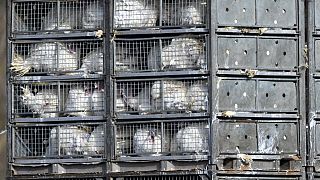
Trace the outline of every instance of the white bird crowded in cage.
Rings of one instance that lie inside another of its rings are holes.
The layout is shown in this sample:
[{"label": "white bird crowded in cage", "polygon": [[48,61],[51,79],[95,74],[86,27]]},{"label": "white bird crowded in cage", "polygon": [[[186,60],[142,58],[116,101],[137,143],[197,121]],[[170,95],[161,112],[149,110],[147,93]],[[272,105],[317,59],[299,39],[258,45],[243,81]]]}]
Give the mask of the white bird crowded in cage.
[{"label": "white bird crowded in cage", "polygon": [[95,2],[93,2],[86,6],[86,8],[83,15],[82,16],[82,20],[83,26],[85,29],[89,29],[102,28],[105,15],[104,17],[104,12],[103,5],[99,3]]},{"label": "white bird crowded in cage", "polygon": [[149,4],[148,2],[150,1],[140,0],[116,0],[115,3],[114,24],[115,28],[121,28],[142,27],[150,27],[155,26],[158,18],[158,10],[155,5]]},{"label": "white bird crowded in cage", "polygon": [[193,111],[203,111],[207,110],[208,106],[208,87],[206,82],[201,81],[197,81],[188,87],[187,95],[186,93],[186,95],[188,99],[189,107],[190,110]]},{"label": "white bird crowded in cage", "polygon": [[157,110],[161,110],[162,104],[164,105],[164,110],[170,111],[181,110],[186,110],[188,105],[186,94],[187,94],[187,88],[184,82],[180,81],[156,81],[152,86],[151,90],[151,94],[153,106],[153,108]]},{"label": "white bird crowded in cage", "polygon": [[58,110],[58,99],[57,90],[55,89],[44,89],[40,90],[34,94],[33,94],[28,86],[24,87],[22,87],[22,95],[20,95],[20,97],[22,104],[26,106],[34,113],[38,115],[42,118],[47,118],[58,117],[58,113],[56,113]]},{"label": "white bird crowded in cage", "polygon": [[177,151],[185,153],[195,153],[206,152],[208,149],[208,127],[206,126],[202,127],[198,126],[189,126],[179,130],[176,134],[176,143]]},{"label": "white bird crowded in cage", "polygon": [[100,85],[99,84],[95,84],[95,89],[93,91],[91,98],[92,98],[91,102],[91,106],[93,113],[94,116],[102,116],[104,115],[105,105],[105,93],[103,88],[98,86]]},{"label": "white bird crowded in cage", "polygon": [[79,86],[75,86],[77,87],[71,87],[68,94],[65,106],[65,110],[68,115],[81,117],[88,116],[92,115],[91,107],[92,103],[91,104],[92,98],[92,93],[88,88]]},{"label": "white bird crowded in cage", "polygon": [[102,154],[104,153],[105,145],[105,138],[104,129],[105,129],[103,125],[98,125],[100,126],[95,127],[93,131],[92,131],[88,140],[88,147],[87,145],[88,150],[87,150],[89,154]]},{"label": "white bird crowded in cage", "polygon": [[150,128],[149,129],[143,128],[141,129],[137,129],[134,135],[133,140],[134,151],[136,154],[145,155],[153,155],[151,156],[161,155],[158,153],[161,153],[161,135],[160,135],[158,130]]},{"label": "white bird crowded in cage", "polygon": [[103,54],[103,49],[101,48],[96,49],[98,50],[94,50],[88,53],[84,58],[82,62],[81,68],[78,70],[85,72],[85,74],[93,72],[96,73],[100,73],[100,75],[103,71],[103,59],[104,55]]},{"label": "white bird crowded in cage", "polygon": [[137,95],[133,96],[132,93],[133,92],[138,90],[129,88],[127,89],[129,90],[125,91],[129,93],[127,95],[123,94],[123,99],[126,105],[131,108],[135,111],[137,111],[142,114],[147,114],[152,108],[150,98],[150,88],[147,84],[146,87],[144,87],[139,91]]},{"label": "white bird crowded in cage", "polygon": [[130,46],[127,46],[119,43],[116,47],[115,49],[117,50],[115,51],[116,57],[116,62],[115,71],[129,71],[134,70],[134,67],[136,67],[138,62],[136,61],[137,57],[133,54],[135,53],[130,52]]},{"label": "white bird crowded in cage", "polygon": [[57,71],[61,72],[72,71],[76,70],[78,66],[78,53],[72,49],[69,45],[61,43],[53,43],[39,43],[32,47],[28,55],[25,59],[21,56],[16,55],[14,58],[10,69],[15,73],[21,76],[27,73],[32,69],[38,72],[52,72]]},{"label": "white bird crowded in cage", "polygon": [[90,136],[86,127],[68,126],[63,126],[59,127],[54,127],[50,132],[49,145],[47,149],[46,155],[56,155],[60,152],[61,155],[86,155],[88,154],[87,150],[90,145],[88,142],[89,136]]},{"label": "white bird crowded in cage", "polygon": [[[44,18],[42,24],[42,29],[47,31],[54,30],[68,30],[77,29],[81,24],[80,12],[79,9],[78,9],[73,6],[60,5],[60,8],[56,7],[58,6],[53,6],[48,13]],[[64,31],[64,33],[68,33],[71,31]]]},{"label": "white bird crowded in cage", "polygon": [[18,31],[25,32],[30,30],[28,28],[24,21],[19,15],[15,14],[14,16],[13,25],[14,26],[13,29],[15,31],[17,31],[20,32]]},{"label": "white bird crowded in cage", "polygon": [[201,64],[199,64],[200,57],[203,53],[203,43],[197,39],[193,38],[176,38],[171,40],[170,44],[165,46],[160,50],[159,46],[156,46],[151,49],[148,58],[148,70],[173,69],[191,69],[195,68],[197,69],[201,68]]}]

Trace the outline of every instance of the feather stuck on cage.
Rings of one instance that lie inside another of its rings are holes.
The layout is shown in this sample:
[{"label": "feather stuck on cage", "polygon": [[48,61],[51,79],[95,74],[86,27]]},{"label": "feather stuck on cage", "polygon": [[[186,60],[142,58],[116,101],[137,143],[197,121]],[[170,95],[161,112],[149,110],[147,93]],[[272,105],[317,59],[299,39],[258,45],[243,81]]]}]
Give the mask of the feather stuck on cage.
[{"label": "feather stuck on cage", "polygon": [[60,43],[39,43],[34,46],[30,51],[28,57],[24,59],[20,56],[16,56],[13,60],[11,66],[11,70],[15,73],[21,76],[27,73],[32,69],[38,72],[67,71],[73,71],[77,69],[78,65],[78,56],[77,52],[73,50],[70,46]]},{"label": "feather stuck on cage", "polygon": [[92,92],[85,87],[74,87],[69,90],[69,91],[65,106],[65,112],[66,110],[68,115],[81,117],[88,116],[92,115],[91,107],[92,103]]},{"label": "feather stuck on cage", "polygon": [[153,5],[147,3],[147,1],[139,0],[117,0],[115,4],[115,8],[114,23],[116,28],[121,28],[142,27],[150,27],[155,26],[158,18],[158,9]]},{"label": "feather stuck on cage", "polygon": [[154,155],[161,153],[161,135],[158,133],[159,131],[155,129],[137,129],[134,135],[133,140],[133,144],[135,153],[140,154],[147,153],[151,153]]},{"label": "feather stuck on cage", "polygon": [[176,149],[180,152],[184,152],[188,153],[193,152],[199,153],[200,152],[204,152],[208,150],[208,127],[203,128],[198,126],[189,126],[179,130],[176,135],[176,145],[178,149]]},{"label": "feather stuck on cage", "polygon": [[92,131],[88,140],[88,153],[91,154],[103,154],[104,152],[105,143],[104,126],[102,125],[98,125],[100,126],[95,127],[93,131]]},{"label": "feather stuck on cage", "polygon": [[55,90],[44,89],[39,91],[34,94],[31,91],[27,85],[26,87],[22,87],[22,93],[23,93],[20,97],[22,104],[28,107],[33,113],[37,114],[42,118],[47,118],[58,117],[58,113],[50,113],[53,112],[57,112],[58,110],[58,98],[57,91]]},{"label": "feather stuck on cage", "polygon": [[59,154],[59,150],[61,155],[84,155],[88,154],[87,150],[90,145],[89,146],[88,140],[90,136],[85,127],[69,126],[61,126],[60,128],[54,127],[50,132],[49,145],[48,149],[46,153],[48,155],[55,155]]},{"label": "feather stuck on cage", "polygon": [[170,44],[162,48],[160,53],[159,51],[160,47],[156,46],[151,50],[148,56],[148,67],[150,70],[169,69],[191,69],[195,68],[197,69],[201,68],[198,63],[200,57],[203,52],[203,44],[198,40],[194,38],[174,38]]},{"label": "feather stuck on cage", "polygon": [[133,96],[132,93],[136,89],[130,89],[126,92],[129,92],[128,95],[124,95],[123,93],[123,99],[126,105],[136,111],[138,111],[144,114],[151,110],[152,106],[151,107],[150,94],[150,88],[146,87],[145,87],[135,96]]},{"label": "feather stuck on cage", "polygon": [[208,106],[208,87],[206,83],[203,83],[199,81],[194,83],[188,88],[187,95],[186,95],[188,99],[189,107],[191,111],[203,111],[207,110]]},{"label": "feather stuck on cage", "polygon": [[86,73],[93,72],[102,73],[103,71],[103,49],[101,48],[97,48],[99,49],[90,52],[85,56],[82,62],[81,68],[79,70],[84,72]]},{"label": "feather stuck on cage", "polygon": [[151,91],[151,95],[152,99],[153,107],[158,110],[162,107],[162,102],[163,100],[164,110],[173,110],[171,111],[178,110],[186,110],[188,105],[186,94],[187,94],[187,88],[184,83],[185,82],[179,81],[156,81],[152,86]]},{"label": "feather stuck on cage", "polygon": [[[43,20],[42,27],[43,30],[68,30],[77,29],[81,24],[80,15],[80,11],[76,8],[73,6],[69,6],[61,5],[59,10],[57,6],[53,6],[52,8],[44,18]],[[71,31],[65,31],[65,33],[69,33]]]},{"label": "feather stuck on cage", "polygon": [[105,15],[104,17],[104,12],[103,5],[99,3],[90,3],[86,8],[82,17],[82,21],[84,29],[91,29],[102,28]]},{"label": "feather stuck on cage", "polygon": [[163,17],[164,21],[171,25],[175,26],[176,25],[197,25],[204,24],[205,11],[206,7],[206,3],[205,2],[201,2],[197,0],[183,0],[179,3],[178,7],[170,7],[174,5],[169,4],[171,5],[170,6],[166,5],[167,9],[164,12]]},{"label": "feather stuck on cage", "polygon": [[91,97],[92,98],[91,103],[92,101],[91,109],[92,107],[93,115],[96,116],[102,116],[104,115],[105,105],[105,94],[104,89],[100,88],[97,86],[94,90]]}]

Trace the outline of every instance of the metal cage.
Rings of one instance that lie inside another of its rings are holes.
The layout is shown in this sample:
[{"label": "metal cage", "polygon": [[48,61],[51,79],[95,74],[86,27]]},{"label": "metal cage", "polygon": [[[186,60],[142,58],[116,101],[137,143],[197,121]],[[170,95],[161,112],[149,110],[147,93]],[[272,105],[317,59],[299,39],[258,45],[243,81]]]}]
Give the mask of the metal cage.
[{"label": "metal cage", "polygon": [[116,39],[114,42],[114,70],[116,74],[128,72],[149,72],[172,71],[189,71],[196,70],[204,72],[208,70],[207,56],[206,52],[207,40],[207,35],[200,35],[196,36],[180,36],[171,38],[165,37],[157,39],[153,38],[149,39]]},{"label": "metal cage", "polygon": [[207,121],[200,120],[196,121],[181,121],[177,120],[174,122],[160,122],[138,123],[116,123],[115,128],[115,145],[116,159],[126,159],[123,157],[133,157],[137,156],[146,158],[154,156],[173,156],[199,154],[208,154],[209,148],[209,126]]},{"label": "metal cage", "polygon": [[78,74],[85,76],[92,73],[101,74],[104,72],[104,51],[102,41],[96,40],[74,40],[76,41],[68,40],[59,41],[47,40],[42,40],[40,41],[21,41],[23,42],[16,41],[11,43],[12,54],[11,63],[11,67],[10,68],[13,76],[34,75],[59,75],[63,74],[74,75]]}]

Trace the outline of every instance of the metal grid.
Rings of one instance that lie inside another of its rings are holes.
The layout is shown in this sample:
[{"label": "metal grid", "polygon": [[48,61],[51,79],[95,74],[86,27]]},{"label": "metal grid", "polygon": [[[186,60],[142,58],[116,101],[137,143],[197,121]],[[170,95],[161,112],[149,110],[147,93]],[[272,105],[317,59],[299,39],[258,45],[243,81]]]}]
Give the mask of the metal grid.
[{"label": "metal grid", "polygon": [[131,124],[122,123],[116,124],[116,140],[115,138],[116,155],[117,157],[124,156],[154,156],[167,155],[172,156],[176,155],[199,154],[208,154],[208,149],[209,127],[207,122],[201,121],[182,122],[176,121],[178,122],[152,123],[129,123]]},{"label": "metal grid", "polygon": [[190,114],[198,112],[208,112],[208,95],[209,97],[208,82],[206,79],[192,79],[188,80],[184,79],[165,79],[167,80],[129,81],[117,81],[116,84],[115,98],[116,102],[116,114],[129,114],[134,115],[138,114],[143,115],[165,113],[174,113],[178,114],[185,113]]},{"label": "metal grid", "polygon": [[78,30],[93,29],[103,28],[104,24],[104,10],[103,3],[99,0],[88,0],[72,1],[62,2],[57,0],[49,2],[39,1],[32,2],[15,2],[12,7],[13,15],[12,19],[13,23],[12,31],[15,33],[32,33],[43,32],[62,31],[65,33],[70,33],[70,31]]},{"label": "metal grid", "polygon": [[285,38],[275,37],[271,38],[269,37],[235,36],[219,36],[218,38],[217,45],[218,49],[217,53],[218,59],[218,65],[219,69],[240,69],[247,68],[245,69],[266,70],[270,70],[274,71],[278,70],[285,71],[298,71],[299,63],[298,59],[299,55],[299,40],[296,38],[287,37]]},{"label": "metal grid", "polygon": [[298,84],[297,80],[293,79],[256,79],[218,78],[218,107],[220,112],[230,111],[247,112],[253,112],[276,113],[274,112],[283,113],[299,113],[299,103]]},{"label": "metal grid", "polygon": [[202,176],[204,175],[181,175],[171,176],[165,175],[162,175],[158,176],[138,176],[122,177],[112,178],[112,180],[206,180],[209,179]]},{"label": "metal grid", "polygon": [[76,124],[78,125],[53,125],[21,126],[17,126],[13,127],[13,145],[12,147],[14,150],[12,155],[13,159],[20,159],[41,158],[45,159],[56,158],[64,158],[77,157],[81,158],[90,156],[91,157],[104,157],[105,136],[104,138],[105,130],[105,125],[90,124],[82,125]]},{"label": "metal grid", "polygon": [[160,26],[202,26],[206,24],[207,0],[183,0],[179,1],[165,0],[161,1],[151,0],[125,0],[123,1],[115,1],[114,8],[114,28],[142,28]]},{"label": "metal grid", "polygon": [[24,83],[13,84],[12,110],[14,117],[31,117],[52,118],[70,116],[82,117],[89,116],[101,116],[104,114],[105,106],[105,98],[104,86],[101,81],[85,81],[81,82],[60,82]]},{"label": "metal grid", "polygon": [[278,177],[266,177],[268,176],[262,177],[237,177],[220,176],[215,179],[211,179],[214,180],[302,180],[305,178],[301,177],[286,177],[282,176]]},{"label": "metal grid", "polygon": [[50,179],[55,180],[53,179],[58,180],[107,180],[104,178],[96,177],[90,178],[92,177],[88,178],[79,178],[75,177],[61,178],[53,176],[54,177],[49,176],[43,177],[42,176],[30,177],[22,176],[24,177],[18,177],[10,178],[10,180],[12,179],[13,180],[36,180],[34,179],[39,180],[46,180]]},{"label": "metal grid", "polygon": [[12,43],[12,52],[11,69],[12,73],[17,76],[22,76],[26,74],[50,74],[48,75],[57,74],[81,74],[85,75],[89,73],[102,73],[104,65],[103,57],[104,53],[102,43],[101,41],[38,41],[34,42],[23,42],[22,43],[16,42]]},{"label": "metal grid", "polygon": [[207,59],[206,48],[207,44],[206,40],[206,36],[190,36],[190,37],[179,36],[174,38],[161,38],[157,40],[152,39],[142,40],[134,40],[130,39],[116,40],[114,44],[115,66],[115,72],[137,72],[160,71],[167,71],[182,70],[180,71],[200,70],[204,71],[207,70]]}]

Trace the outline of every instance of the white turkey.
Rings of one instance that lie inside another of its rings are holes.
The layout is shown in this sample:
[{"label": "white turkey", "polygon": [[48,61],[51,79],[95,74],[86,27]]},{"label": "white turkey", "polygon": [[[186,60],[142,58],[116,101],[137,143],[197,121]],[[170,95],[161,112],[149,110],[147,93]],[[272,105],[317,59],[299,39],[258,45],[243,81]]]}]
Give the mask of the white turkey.
[{"label": "white turkey", "polygon": [[13,29],[14,31],[18,31],[25,32],[29,30],[27,26],[24,21],[19,15],[15,14],[14,16],[13,25],[14,26]]},{"label": "white turkey", "polygon": [[85,87],[72,87],[69,91],[66,102],[65,107],[65,112],[66,110],[68,115],[81,117],[88,116],[92,115],[92,110],[91,112],[92,106],[91,108],[92,102],[92,92]]},{"label": "white turkey", "polygon": [[187,153],[191,153],[196,152],[194,153],[206,152],[208,149],[208,127],[203,128],[199,126],[189,126],[179,130],[176,134],[175,141],[176,141],[177,151],[180,152]]},{"label": "white turkey", "polygon": [[137,59],[133,53],[129,51],[129,47],[125,46],[127,45],[120,44],[116,46],[116,55],[115,53],[116,59],[116,64],[115,71],[127,71],[134,70],[134,69],[137,65]]},{"label": "white turkey", "polygon": [[133,140],[133,144],[135,153],[140,154],[144,154],[144,153],[148,154],[150,153],[154,155],[161,153],[161,135],[159,134],[159,130],[148,128],[150,129],[144,128],[140,129],[137,129],[134,135]]},{"label": "white turkey", "polygon": [[92,101],[92,107],[93,115],[96,116],[102,116],[104,115],[105,105],[105,94],[104,89],[100,87],[96,87],[93,92],[91,98],[92,98],[91,103]]},{"label": "white turkey", "polygon": [[164,110],[170,111],[181,110],[185,110],[187,109],[188,101],[186,96],[187,92],[187,88],[184,83],[185,82],[179,81],[156,81],[152,86],[151,90],[151,94],[153,106],[156,110],[161,110],[162,104],[162,102],[164,106]]},{"label": "white turkey", "polygon": [[98,50],[94,50],[88,53],[84,58],[82,62],[81,68],[79,70],[84,72],[86,73],[93,72],[102,73],[103,69],[103,49],[101,48],[96,49]]},{"label": "white turkey", "polygon": [[143,114],[149,112],[151,109],[152,108],[150,98],[150,87],[146,86],[148,87],[143,87],[138,93],[138,94],[134,96],[133,97],[132,92],[135,91],[129,88],[128,90],[128,94],[127,95],[123,94],[123,99],[126,105],[135,111],[138,111],[142,113]]},{"label": "white turkey", "polygon": [[154,6],[149,4],[144,0],[116,0],[115,5],[114,24],[116,28],[121,28],[142,27],[150,27],[155,26],[158,18],[158,9]]},{"label": "white turkey", "polygon": [[102,4],[98,3],[90,3],[86,8],[82,17],[83,28],[88,29],[102,28],[104,19],[104,10]]},{"label": "white turkey", "polygon": [[181,0],[183,1],[179,1],[179,5],[176,7],[170,7],[175,5],[173,3],[165,6],[167,6],[166,14],[164,14],[164,20],[168,22],[169,25],[174,25],[172,26],[179,25],[196,25],[205,24],[204,20],[206,5],[205,1],[203,3],[197,0]]},{"label": "white turkey", "polygon": [[[71,6],[61,5],[59,9],[58,10],[57,6],[53,6],[46,16],[44,17],[42,25],[42,29],[45,30],[69,30],[76,29],[81,25],[80,12],[78,9],[73,6]],[[65,33],[69,33],[69,31],[65,31]],[[59,13],[59,18],[58,16]]]},{"label": "white turkey", "polygon": [[50,132],[49,145],[47,149],[46,155],[58,155],[60,151],[61,156],[62,155],[84,155],[88,154],[87,150],[90,145],[88,142],[89,136],[90,136],[86,128],[82,127],[72,126],[61,126],[60,128],[54,127]]},{"label": "white turkey", "polygon": [[14,58],[14,59],[11,65],[11,70],[21,76],[27,73],[32,69],[38,72],[44,72],[61,71],[59,72],[68,71],[75,71],[78,67],[78,56],[77,52],[73,50],[70,46],[62,43],[40,43],[32,47],[28,55],[25,59],[21,57]]},{"label": "white turkey", "polygon": [[200,81],[198,81],[194,83],[188,88],[187,95],[190,111],[206,111],[208,107],[208,88],[207,83]]},{"label": "white turkey", "polygon": [[21,89],[23,94],[20,97],[22,104],[28,107],[32,112],[37,114],[42,118],[47,118],[58,117],[58,113],[53,113],[58,111],[58,99],[57,90],[53,89],[45,89],[38,91],[40,92],[35,92],[35,94],[32,93],[28,86]]},{"label": "white turkey", "polygon": [[173,69],[200,68],[198,64],[199,57],[203,54],[203,44],[198,39],[192,38],[174,38],[170,44],[162,48],[160,53],[159,51],[160,47],[156,46],[150,50],[148,57],[148,69],[152,70]]},{"label": "white turkey", "polygon": [[88,140],[88,145],[89,143],[88,150],[89,154],[103,154],[104,152],[105,147],[105,143],[104,126],[102,125],[98,125],[100,126],[95,127],[93,131],[92,131]]}]

